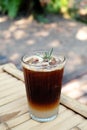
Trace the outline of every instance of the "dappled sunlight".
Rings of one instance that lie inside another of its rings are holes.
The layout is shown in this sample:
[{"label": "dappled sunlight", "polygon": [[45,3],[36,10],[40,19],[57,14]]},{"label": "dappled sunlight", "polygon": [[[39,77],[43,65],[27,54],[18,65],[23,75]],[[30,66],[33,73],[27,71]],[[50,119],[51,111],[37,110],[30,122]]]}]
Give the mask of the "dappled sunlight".
[{"label": "dappled sunlight", "polygon": [[49,35],[49,32],[45,31],[40,31],[34,34],[34,35],[38,37],[40,36],[45,37]]},{"label": "dappled sunlight", "polygon": [[14,21],[14,25],[18,26],[19,25],[23,25],[27,23],[27,20],[25,19],[19,19],[21,20]]},{"label": "dappled sunlight", "polygon": [[67,24],[71,27],[75,27],[77,24],[74,22],[70,22]]},{"label": "dappled sunlight", "polygon": [[21,30],[17,30],[13,33],[15,34],[13,35],[16,40],[18,40],[26,37],[27,35],[25,31]]},{"label": "dappled sunlight", "polygon": [[[71,50],[68,54],[69,58],[68,56],[68,59],[67,63],[69,64],[68,68],[70,71],[74,71],[76,66],[82,64],[83,63],[83,59],[78,55],[74,52],[72,51]],[[72,64],[73,61],[73,66]]]},{"label": "dappled sunlight", "polygon": [[12,32],[16,31],[18,27],[16,25],[12,25],[9,27],[9,31]]},{"label": "dappled sunlight", "polygon": [[56,29],[62,30],[62,28],[60,28],[60,26],[56,23],[49,23],[44,25],[44,29],[48,31],[48,30],[51,31],[55,29],[58,30]]},{"label": "dappled sunlight", "polygon": [[78,98],[78,101],[82,103],[87,105],[87,93],[85,97],[84,95],[84,93],[79,100]]},{"label": "dappled sunlight", "polygon": [[81,81],[78,79],[74,79],[76,80],[73,80],[65,85],[63,86],[62,91],[65,95],[66,94],[72,98],[79,99],[82,95],[83,97],[84,91],[81,90]]},{"label": "dappled sunlight", "polygon": [[55,28],[59,26],[58,25],[57,23],[51,23],[49,24],[45,24],[44,28],[45,27],[47,29],[51,27],[51,28]]},{"label": "dappled sunlight", "polygon": [[28,45],[32,45],[35,44],[35,40],[31,39],[33,40],[29,40],[25,43]]},{"label": "dappled sunlight", "polygon": [[[6,17],[2,18],[0,18],[0,23],[1,21],[0,28],[0,54],[2,55],[1,59],[2,58],[5,56],[7,59],[8,60],[5,59],[6,62],[9,61],[20,67],[21,63],[21,58],[23,55],[31,50],[42,49],[47,49],[54,48],[54,50],[61,54],[63,54],[65,55],[67,60],[64,73],[64,79],[65,77],[63,84],[62,92],[73,98],[80,99],[80,97],[84,97],[84,92],[86,91],[87,93],[87,78],[86,76],[84,81],[84,79],[81,79],[81,81],[77,79],[78,75],[78,72],[80,72],[79,74],[83,73],[85,72],[86,74],[87,66],[84,70],[84,66],[86,66],[87,62],[87,52],[86,54],[87,48],[86,42],[87,40],[87,27],[80,23],[79,25],[77,22],[69,20],[69,21],[59,18],[57,20],[57,17],[54,18],[53,22],[44,24],[36,22],[37,21],[29,22],[33,19],[32,17],[25,19],[24,18],[19,20],[7,20],[6,22]],[[79,71],[81,67],[82,69],[83,70]],[[84,101],[82,102],[86,102],[84,98],[83,99]]]},{"label": "dappled sunlight", "polygon": [[53,40],[55,41],[50,42],[50,47],[54,47],[54,48],[59,46],[60,44],[61,43],[57,40]]},{"label": "dappled sunlight", "polygon": [[83,94],[83,92],[82,91],[78,89],[79,90],[76,89],[72,91],[71,90],[68,94],[67,92],[67,96],[71,96],[70,97],[75,99],[80,98]]},{"label": "dappled sunlight", "polygon": [[0,23],[6,22],[8,18],[9,17],[0,17]]},{"label": "dappled sunlight", "polygon": [[76,99],[82,103],[87,104],[87,73],[83,74],[85,75],[80,75],[79,77],[75,78],[69,82],[67,82],[67,83],[63,85],[62,89],[62,93],[63,93],[72,98]]},{"label": "dappled sunlight", "polygon": [[14,61],[18,59],[19,58],[19,54],[18,53],[14,53],[8,58],[12,61]]},{"label": "dappled sunlight", "polygon": [[[14,22],[15,25],[19,26],[23,25],[23,26],[29,24],[33,21],[34,17],[33,19],[33,15],[28,16],[30,17],[20,19]],[[27,26],[25,26],[25,27],[26,27]]]},{"label": "dappled sunlight", "polygon": [[65,87],[62,88],[62,92],[66,93],[70,93],[69,92],[79,88],[80,86],[80,84],[76,79],[70,82],[63,86]]},{"label": "dappled sunlight", "polygon": [[26,18],[23,18],[19,20],[14,22],[15,25],[25,25],[31,23],[33,19],[32,15],[31,17],[24,19]]},{"label": "dappled sunlight", "polygon": [[27,37],[28,36],[25,30],[21,29],[20,30],[18,26],[17,28],[17,26],[13,24],[13,25],[10,26],[8,30],[3,30],[3,33],[1,30],[1,37],[7,40],[13,39],[14,37],[15,40],[19,40]]},{"label": "dappled sunlight", "polygon": [[87,40],[87,27],[86,26],[81,28],[80,28],[77,33],[76,36],[77,39],[83,41]]},{"label": "dappled sunlight", "polygon": [[87,14],[87,9],[85,8],[83,8],[79,10],[79,13],[84,16]]},{"label": "dappled sunlight", "polygon": [[17,40],[22,39],[26,37],[27,37],[27,33],[25,31],[21,30],[16,30],[16,28],[14,27],[12,28],[9,29],[11,30],[6,30],[1,33],[1,35],[4,39],[9,40],[13,38]]}]

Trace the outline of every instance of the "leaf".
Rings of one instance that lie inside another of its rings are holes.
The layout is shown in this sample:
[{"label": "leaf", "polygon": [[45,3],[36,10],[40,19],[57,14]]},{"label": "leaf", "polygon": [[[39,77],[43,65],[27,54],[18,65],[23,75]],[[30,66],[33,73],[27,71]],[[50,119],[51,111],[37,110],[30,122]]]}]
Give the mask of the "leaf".
[{"label": "leaf", "polygon": [[9,17],[12,18],[16,17],[17,14],[22,0],[9,0],[8,13]]},{"label": "leaf", "polygon": [[50,52],[50,56],[51,56],[53,52],[53,47]]},{"label": "leaf", "polygon": [[4,14],[8,9],[8,4],[9,6],[8,0],[0,0],[0,9]]},{"label": "leaf", "polygon": [[44,23],[48,23],[49,22],[47,18],[46,18],[42,15],[36,14],[35,18],[36,18],[38,22]]},{"label": "leaf", "polygon": [[45,53],[43,57],[43,59],[50,60],[53,52],[53,47],[50,52],[45,52]]}]

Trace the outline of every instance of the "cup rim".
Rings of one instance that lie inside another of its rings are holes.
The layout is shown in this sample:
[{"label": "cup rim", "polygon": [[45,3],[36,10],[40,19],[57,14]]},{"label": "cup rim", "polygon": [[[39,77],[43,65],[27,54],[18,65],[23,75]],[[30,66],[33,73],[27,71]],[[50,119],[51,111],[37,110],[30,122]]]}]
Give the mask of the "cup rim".
[{"label": "cup rim", "polygon": [[[30,57],[29,55],[32,54],[31,55],[31,57],[36,54],[35,52],[36,52],[38,53],[42,53],[42,54],[47,51],[43,50],[35,50],[35,51],[34,53],[32,50],[33,53],[31,54],[31,53],[27,53],[22,56],[21,59],[22,63],[29,67],[31,66],[34,67],[41,67],[41,65],[31,64],[30,64],[25,61],[24,62],[24,57]],[[56,56],[57,58],[57,56],[61,58],[62,58],[62,59],[61,63],[57,63],[56,65],[48,65],[51,67],[59,66],[63,65],[63,68],[66,62],[66,57],[63,55],[59,54],[58,55],[55,51],[53,56]],[[27,58],[25,58],[25,59],[26,59]]]}]

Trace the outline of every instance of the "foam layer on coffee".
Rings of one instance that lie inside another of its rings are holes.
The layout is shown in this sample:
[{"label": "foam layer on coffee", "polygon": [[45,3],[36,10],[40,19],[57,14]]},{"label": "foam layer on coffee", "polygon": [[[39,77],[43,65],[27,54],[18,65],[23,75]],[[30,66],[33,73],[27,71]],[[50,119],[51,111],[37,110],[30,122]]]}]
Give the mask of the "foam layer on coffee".
[{"label": "foam layer on coffee", "polygon": [[64,57],[63,56],[55,57],[57,56],[52,56],[50,60],[46,59],[43,59],[42,55],[38,56],[36,55],[34,55],[23,59],[23,66],[28,69],[34,71],[45,71],[43,72],[49,71],[53,71],[57,69],[62,69],[63,68],[65,64]]}]

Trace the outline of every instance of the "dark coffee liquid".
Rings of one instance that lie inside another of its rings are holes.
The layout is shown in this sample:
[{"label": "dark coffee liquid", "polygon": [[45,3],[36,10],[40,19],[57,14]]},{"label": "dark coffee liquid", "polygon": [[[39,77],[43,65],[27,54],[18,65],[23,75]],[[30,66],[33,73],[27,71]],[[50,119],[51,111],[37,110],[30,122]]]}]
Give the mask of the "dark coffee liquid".
[{"label": "dark coffee liquid", "polygon": [[23,66],[24,74],[25,82],[26,86],[27,100],[28,98],[29,106],[30,104],[32,108],[39,110],[49,110],[54,108],[58,106],[60,97],[61,89],[62,80],[63,74],[63,68],[59,69],[60,70],[48,71],[36,71],[30,70],[24,67]]}]

